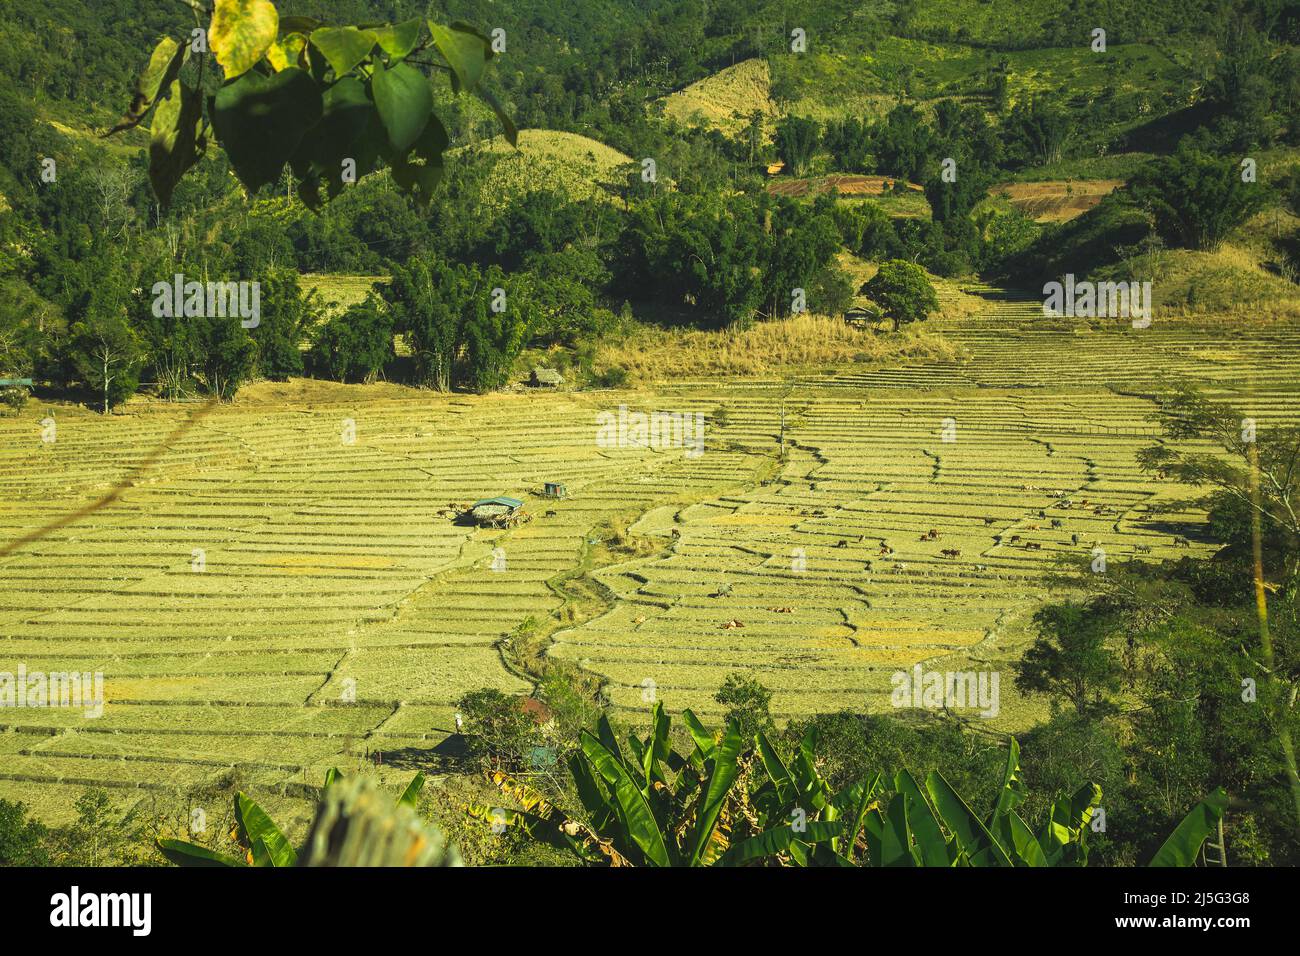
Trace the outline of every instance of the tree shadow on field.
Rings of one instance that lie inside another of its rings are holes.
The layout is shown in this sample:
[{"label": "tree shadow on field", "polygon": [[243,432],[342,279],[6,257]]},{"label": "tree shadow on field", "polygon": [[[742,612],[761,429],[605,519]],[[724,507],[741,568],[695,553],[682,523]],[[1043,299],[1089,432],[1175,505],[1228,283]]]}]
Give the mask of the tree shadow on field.
[{"label": "tree shadow on field", "polygon": [[392,768],[438,774],[464,772],[472,769],[468,760],[468,747],[463,734],[452,734],[436,745],[428,748],[410,747],[372,752],[380,757],[383,765]]},{"label": "tree shadow on field", "polygon": [[1153,519],[1134,523],[1139,527],[1146,531],[1184,538],[1189,541],[1209,544],[1215,541],[1207,534],[1208,530],[1206,524],[1166,519]]}]

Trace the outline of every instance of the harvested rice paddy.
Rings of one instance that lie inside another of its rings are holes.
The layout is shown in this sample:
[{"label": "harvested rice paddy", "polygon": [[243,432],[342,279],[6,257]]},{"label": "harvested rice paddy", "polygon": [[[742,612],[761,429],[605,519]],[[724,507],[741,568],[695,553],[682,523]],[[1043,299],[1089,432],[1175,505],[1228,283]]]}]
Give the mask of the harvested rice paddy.
[{"label": "harvested rice paddy", "polygon": [[[46,820],[64,820],[84,785],[139,792],[187,790],[236,773],[247,790],[270,795],[319,782],[325,769],[385,753],[385,772],[409,777],[409,758],[439,747],[454,731],[454,701],[483,685],[525,694],[531,686],[511,659],[510,637],[523,625],[559,613],[566,598],[556,583],[584,562],[598,530],[616,518],[647,545],[590,571],[605,606],[553,629],[545,653],[601,676],[613,705],[634,718],[655,700],[716,715],[712,694],[728,673],[744,669],[774,690],[773,708],[784,717],[840,708],[886,710],[893,673],[905,668],[1001,672],[1000,728],[1028,724],[1040,705],[1019,699],[1010,676],[1055,561],[1103,548],[1111,560],[1212,553],[1202,514],[1152,510],[1189,492],[1139,472],[1134,452],[1155,440],[1151,396],[1167,381],[1191,377],[1266,425],[1296,414],[1300,328],[1282,325],[1207,329],[1156,322],[1148,329],[1044,321],[1034,302],[979,289],[987,308],[944,329],[961,357],[886,368],[855,368],[799,379],[685,380],[650,391],[457,396],[387,386],[257,385],[224,407],[134,402],[108,418],[72,406],[33,404],[0,426],[0,672],[102,672],[103,714],[49,706],[0,710],[0,797],[24,799]],[[705,416],[704,454],[629,431],[620,442],[600,437],[599,414],[642,410]],[[508,530],[474,529],[451,520],[453,507],[501,493],[523,498],[534,520]],[[567,499],[541,498],[545,481],[565,482]]]}]

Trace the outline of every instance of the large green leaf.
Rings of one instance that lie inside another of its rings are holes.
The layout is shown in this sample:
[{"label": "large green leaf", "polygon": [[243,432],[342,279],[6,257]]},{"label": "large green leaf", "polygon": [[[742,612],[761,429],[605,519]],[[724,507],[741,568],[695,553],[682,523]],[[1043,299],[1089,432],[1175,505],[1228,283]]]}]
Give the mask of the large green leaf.
[{"label": "large green leaf", "polygon": [[310,34],[310,41],[324,56],[334,71],[336,77],[341,78],[352,70],[368,56],[376,44],[377,38],[373,33],[351,26],[319,28]]},{"label": "large green leaf", "polygon": [[1081,864],[1086,861],[1086,843],[1084,831],[1101,799],[1101,788],[1092,782],[1082,785],[1071,797],[1058,799],[1053,804],[1039,841],[1049,865],[1055,866],[1064,862]]},{"label": "large green leaf", "polygon": [[1029,827],[1013,809],[1005,817],[1009,840],[1005,841],[1014,852],[1016,859],[1027,866],[1034,867],[1044,867],[1049,865],[1048,859],[1041,845]]},{"label": "large green leaf", "polygon": [[294,155],[304,136],[322,118],[323,102],[319,89],[308,74],[297,68],[289,68],[268,77],[253,72],[223,86],[213,99],[211,110],[213,127],[237,174],[250,193],[278,178],[286,162]]},{"label": "large green leaf", "polygon": [[518,142],[518,131],[513,121],[495,95],[483,85],[476,90],[477,95],[491,107],[502,126],[505,137],[512,146],[517,148]]},{"label": "large green leaf", "polygon": [[1227,795],[1223,788],[1219,788],[1195,806],[1179,824],[1156,853],[1148,865],[1154,867],[1186,867],[1194,864],[1196,856],[1204,842],[1217,827],[1227,804]]},{"label": "large green leaf", "polygon": [[884,825],[881,835],[880,857],[878,865],[888,867],[913,867],[916,862],[913,856],[911,846],[911,830],[908,823],[907,809],[909,798],[906,793],[895,793],[889,804],[888,810],[884,817]]},{"label": "large green leaf", "polygon": [[289,68],[300,65],[302,54],[307,42],[307,37],[301,33],[294,32],[285,35],[270,46],[266,52],[267,61],[276,72]]},{"label": "large green leaf", "polygon": [[926,867],[946,867],[951,865],[946,842],[940,826],[919,785],[911,774],[905,768],[896,774],[895,789],[909,798],[909,819],[920,864]]},{"label": "large green leaf", "polygon": [[434,44],[452,69],[453,88],[457,92],[463,89],[475,91],[488,63],[493,54],[490,41],[466,24],[457,22],[447,26],[429,20],[428,25]]},{"label": "large green leaf", "polygon": [[425,775],[421,772],[417,772],[397,800],[397,806],[408,806],[413,808],[417,807],[419,795],[425,783]]},{"label": "large green leaf", "polygon": [[711,756],[716,745],[713,736],[704,726],[690,709],[683,709],[682,718],[692,737],[693,741],[701,756],[705,759]]},{"label": "large green leaf", "polygon": [[273,867],[293,866],[297,859],[297,854],[283,833],[259,805],[241,791],[235,798],[236,819],[240,829],[254,850],[255,858],[258,854],[258,842],[263,845]]},{"label": "large green leaf", "polygon": [[424,23],[422,19],[417,18],[377,28],[371,30],[381,48],[388,56],[391,63],[405,58],[417,46]]},{"label": "large green leaf", "polygon": [[379,155],[381,143],[367,142],[367,134],[377,120],[377,113],[362,81],[354,77],[347,77],[329,86],[322,96],[322,119],[305,134],[292,159],[295,174],[306,177],[311,166],[332,186],[332,193],[338,192],[343,160],[354,159],[358,176],[369,172]]},{"label": "large green leaf", "polygon": [[797,833],[791,825],[776,827],[742,841],[729,848],[717,861],[718,866],[738,866],[761,859],[773,857],[782,852],[791,852],[798,848],[813,844],[826,843],[843,835],[842,825],[838,822],[810,821]]},{"label": "large green leaf", "polygon": [[1002,782],[998,792],[994,810],[994,819],[1011,811],[1026,799],[1026,789],[1020,774],[1019,756],[1020,752],[1017,740],[1012,736],[1009,744],[1007,761]]},{"label": "large green leaf", "polygon": [[696,825],[694,829],[690,865],[698,864],[715,829],[718,817],[726,800],[727,796],[739,773],[739,756],[745,744],[736,721],[729,721],[721,741],[714,752],[703,801],[697,809]]},{"label": "large green leaf", "polygon": [[660,701],[656,701],[653,708],[651,732],[641,758],[644,777],[644,790],[648,795],[656,779],[662,779],[662,774],[658,768],[659,761],[666,758],[669,746],[668,737],[670,722]]},{"label": "large green leaf", "polygon": [[151,123],[151,137],[149,149],[149,177],[155,194],[164,210],[169,206],[176,185],[187,170],[197,161],[202,109],[202,94],[177,79],[171,83],[169,95],[158,104]]},{"label": "large green leaf", "polygon": [[844,836],[845,844],[842,851],[850,861],[855,852],[856,842],[872,800],[880,788],[881,776],[878,772],[870,781],[860,780],[843,789],[831,801],[840,814],[847,817],[844,826]]},{"label": "large green leaf", "polygon": [[938,771],[933,771],[927,776],[926,787],[938,815],[956,840],[972,866],[1011,866],[1011,862],[1004,849],[997,843],[983,823],[974,813],[964,800]]},{"label": "large green leaf", "polygon": [[406,63],[399,63],[389,69],[376,62],[372,82],[373,96],[394,154],[404,154],[411,148],[425,128],[432,112],[433,100],[430,84],[424,75]]},{"label": "large green leaf", "polygon": [[160,851],[169,861],[176,865],[186,867],[242,867],[247,865],[244,861],[223,855],[199,845],[173,839],[159,838],[156,843]]},{"label": "large green leaf", "polygon": [[623,764],[595,736],[583,730],[580,740],[581,749],[598,773],[612,788],[618,807],[618,814],[631,840],[641,851],[650,863],[660,866],[669,866],[671,862],[669,852],[663,836],[643,794]]},{"label": "large green leaf", "polygon": [[223,67],[227,79],[233,79],[246,73],[266,52],[278,36],[279,16],[271,0],[215,0],[208,36],[210,46],[219,64]]},{"label": "large green leaf", "polygon": [[149,62],[138,78],[128,111],[106,135],[137,126],[163,90],[170,88],[177,77],[188,53],[188,45],[182,45],[172,38],[164,36],[160,38],[151,55]]},{"label": "large green leaf", "polygon": [[755,736],[756,747],[761,761],[776,790],[779,800],[783,806],[792,806],[797,800],[797,790],[788,770],[781,758],[763,733],[759,732]]}]

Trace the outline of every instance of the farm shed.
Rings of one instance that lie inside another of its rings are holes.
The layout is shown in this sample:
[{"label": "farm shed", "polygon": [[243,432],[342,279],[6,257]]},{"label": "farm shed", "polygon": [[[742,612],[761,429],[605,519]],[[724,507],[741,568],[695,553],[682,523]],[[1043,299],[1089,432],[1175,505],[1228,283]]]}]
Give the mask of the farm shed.
[{"label": "farm shed", "polygon": [[562,375],[555,369],[537,366],[532,369],[529,381],[530,387],[547,387],[554,388],[563,384],[564,380]]},{"label": "farm shed", "polygon": [[519,523],[524,517],[522,500],[505,495],[476,501],[470,508],[469,515],[473,522],[483,526],[504,527]]},{"label": "farm shed", "polygon": [[544,482],[543,494],[545,497],[559,499],[567,497],[567,489],[565,483],[555,482]]}]

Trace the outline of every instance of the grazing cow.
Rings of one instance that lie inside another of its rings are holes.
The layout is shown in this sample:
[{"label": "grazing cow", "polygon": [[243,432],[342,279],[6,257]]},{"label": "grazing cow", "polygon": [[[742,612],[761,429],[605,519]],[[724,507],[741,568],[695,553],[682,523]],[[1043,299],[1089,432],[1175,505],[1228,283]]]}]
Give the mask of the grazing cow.
[{"label": "grazing cow", "polygon": [[1190,547],[1190,541],[1186,537],[1180,536],[1175,536],[1174,541],[1174,545],[1178,547]]},{"label": "grazing cow", "polygon": [[1051,519],[1051,527],[1054,529],[1059,529],[1063,527],[1063,522],[1059,519]]},{"label": "grazing cow", "polygon": [[994,524],[996,519],[987,516],[983,518],[984,526],[990,526]]},{"label": "grazing cow", "polygon": [[1035,524],[1027,525],[1027,530],[1035,531],[1039,530],[1039,525]]},{"label": "grazing cow", "polygon": [[1150,553],[1152,548],[1148,545],[1135,545],[1135,552],[1140,553]]},{"label": "grazing cow", "polygon": [[935,529],[930,529],[927,534],[931,540],[936,540],[939,536],[939,532]]},{"label": "grazing cow", "polygon": [[1045,510],[1040,509],[1038,512],[1038,517],[1045,519],[1047,516]]},{"label": "grazing cow", "polygon": [[887,556],[893,554],[894,550],[887,545],[882,545],[879,552],[879,556]]},{"label": "grazing cow", "polygon": [[1034,542],[1030,542],[1025,544],[1025,548],[1028,550],[1041,550],[1041,544]]},{"label": "grazing cow", "polygon": [[1071,544],[1077,546],[1080,540],[1079,534],[1075,533],[1071,535]]},{"label": "grazing cow", "polygon": [[942,549],[941,553],[944,557],[953,558],[959,557],[961,552],[957,549]]},{"label": "grazing cow", "polygon": [[1021,537],[1018,535],[1014,535],[1010,538],[1012,545],[1021,541]]},{"label": "grazing cow", "polygon": [[847,548],[848,544],[847,540],[841,539],[836,546],[838,548]]}]

